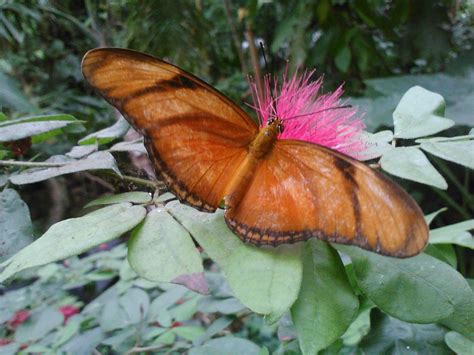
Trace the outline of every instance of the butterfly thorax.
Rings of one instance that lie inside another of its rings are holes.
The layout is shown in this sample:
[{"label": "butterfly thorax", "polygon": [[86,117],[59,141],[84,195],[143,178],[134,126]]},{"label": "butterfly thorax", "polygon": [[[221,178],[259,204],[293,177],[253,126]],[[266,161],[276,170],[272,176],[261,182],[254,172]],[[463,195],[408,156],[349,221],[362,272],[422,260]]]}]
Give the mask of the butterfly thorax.
[{"label": "butterfly thorax", "polygon": [[236,208],[245,194],[251,182],[257,167],[266,156],[272,151],[278,136],[281,131],[281,120],[275,119],[260,130],[248,147],[248,153],[229,182],[226,188],[226,192],[224,196],[225,206],[226,210],[228,210]]},{"label": "butterfly thorax", "polygon": [[249,153],[258,159],[262,159],[268,154],[270,153],[276,141],[281,128],[282,127],[281,120],[277,119],[274,119],[264,127],[260,129],[259,133],[256,136],[252,142],[249,147]]}]

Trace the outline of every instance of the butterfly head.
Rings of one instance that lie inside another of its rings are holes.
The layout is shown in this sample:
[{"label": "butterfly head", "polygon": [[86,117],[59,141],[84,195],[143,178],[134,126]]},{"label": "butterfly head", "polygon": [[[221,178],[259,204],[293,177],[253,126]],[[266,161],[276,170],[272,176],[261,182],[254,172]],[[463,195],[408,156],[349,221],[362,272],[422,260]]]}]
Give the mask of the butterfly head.
[{"label": "butterfly head", "polygon": [[271,117],[273,118],[269,118],[267,122],[267,127],[271,127],[270,126],[275,128],[279,135],[280,134],[284,132],[284,128],[283,122],[281,119]]}]

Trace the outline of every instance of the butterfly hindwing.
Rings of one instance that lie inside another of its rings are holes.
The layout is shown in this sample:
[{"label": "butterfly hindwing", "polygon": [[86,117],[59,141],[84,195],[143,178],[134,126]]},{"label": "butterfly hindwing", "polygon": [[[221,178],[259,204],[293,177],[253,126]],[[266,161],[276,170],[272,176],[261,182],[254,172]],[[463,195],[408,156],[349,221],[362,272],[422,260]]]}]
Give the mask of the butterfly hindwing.
[{"label": "butterfly hindwing", "polygon": [[204,82],[190,74],[162,60],[131,50],[109,48],[92,50],[85,55],[82,65],[82,70],[86,79],[104,98],[118,109],[134,128],[145,136],[145,143],[157,170],[170,189],[181,201],[204,211],[214,211],[222,198],[227,181],[245,156],[247,147],[258,131],[256,124],[249,118],[247,114],[223,95]]},{"label": "butterfly hindwing", "polygon": [[228,226],[245,241],[258,245],[265,244],[275,245],[306,240],[313,237],[332,242],[357,245],[365,249],[392,256],[405,257],[416,254],[426,245],[428,230],[421,211],[411,197],[397,185],[382,174],[348,157],[323,147],[303,141],[283,140],[276,142],[274,149],[258,166],[249,187],[240,203],[233,209],[227,211],[225,216]]}]

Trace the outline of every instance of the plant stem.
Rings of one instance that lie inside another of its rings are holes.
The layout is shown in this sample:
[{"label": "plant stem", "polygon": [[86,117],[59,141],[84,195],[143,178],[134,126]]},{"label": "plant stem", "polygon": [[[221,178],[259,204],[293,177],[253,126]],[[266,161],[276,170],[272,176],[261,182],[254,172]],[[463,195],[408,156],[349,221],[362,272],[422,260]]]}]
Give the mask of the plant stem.
[{"label": "plant stem", "polygon": [[243,75],[247,75],[248,71],[243,52],[242,51],[241,45],[241,41],[235,25],[235,23],[232,16],[231,6],[230,0],[224,0],[225,13],[231,29],[232,36],[234,43],[239,59],[240,62]]},{"label": "plant stem", "polygon": [[69,163],[58,163],[38,162],[26,162],[22,161],[6,160],[0,160],[0,166],[10,166],[31,167],[42,167],[46,168],[51,167],[60,167],[65,165]]}]

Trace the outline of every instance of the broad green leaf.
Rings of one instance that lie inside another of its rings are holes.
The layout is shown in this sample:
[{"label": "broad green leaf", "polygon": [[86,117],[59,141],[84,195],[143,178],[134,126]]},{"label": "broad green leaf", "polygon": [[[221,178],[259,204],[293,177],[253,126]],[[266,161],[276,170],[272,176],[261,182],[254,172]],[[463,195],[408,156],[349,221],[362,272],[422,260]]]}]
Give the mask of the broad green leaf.
[{"label": "broad green leaf", "polygon": [[459,141],[437,142],[423,142],[420,147],[425,151],[441,158],[447,160],[463,165],[471,169],[474,169],[474,139],[469,141]]},{"label": "broad green leaf", "polygon": [[231,336],[221,337],[222,338],[213,339],[200,346],[190,349],[189,355],[243,355],[241,354],[250,355],[260,355],[260,350],[259,346],[249,341],[244,339]]},{"label": "broad green leaf", "polygon": [[386,171],[395,176],[415,181],[442,189],[447,189],[448,185],[443,177],[432,165],[422,151],[414,147],[397,147],[397,148],[387,151],[382,157],[380,161],[381,167]]},{"label": "broad green leaf", "polygon": [[242,303],[255,312],[268,315],[270,321],[277,320],[283,313],[289,309],[296,299],[301,285],[302,275],[301,244],[292,246],[282,246],[275,248],[258,248],[244,243],[230,231],[225,223],[222,210],[212,214],[200,212],[176,202],[172,202],[166,205],[172,215],[180,221],[205,250],[212,259],[221,266],[235,295]]},{"label": "broad green leaf", "polygon": [[44,168],[32,168],[10,176],[9,179],[13,184],[20,185],[33,183],[46,180],[58,176],[82,171],[93,170],[111,170],[120,175],[115,159],[109,152],[101,151],[92,154],[81,160],[75,160],[64,157],[56,156],[46,160],[46,163],[65,163],[64,165],[56,167]]},{"label": "broad green leaf", "polygon": [[454,313],[447,318],[441,321],[442,324],[453,330],[474,341],[474,292],[466,280],[462,280],[464,281],[456,287],[454,294]]},{"label": "broad green leaf", "polygon": [[0,262],[2,262],[29,244],[33,241],[33,228],[28,207],[21,199],[17,192],[12,189],[5,189],[0,194]]},{"label": "broad green leaf", "polygon": [[162,207],[149,212],[143,224],[134,231],[128,245],[128,259],[132,268],[142,277],[149,280],[159,282],[176,282],[201,293],[208,293],[207,283],[204,278],[202,262],[200,255],[189,233],[171,216]]},{"label": "broad green leaf", "polygon": [[5,280],[17,272],[31,267],[38,266],[64,259],[71,256],[77,255],[103,243],[119,237],[142,221],[145,216],[146,212],[145,208],[138,206],[132,206],[127,203],[123,203],[103,208],[81,217],[65,220],[57,223],[48,229],[44,235],[9,259],[1,265],[5,268],[0,275],[0,282]]},{"label": "broad green leaf", "polygon": [[78,124],[82,123],[72,116],[67,114],[62,114],[58,115],[50,115],[42,116],[26,117],[15,120],[0,121],[0,141],[9,141],[21,139],[32,136],[38,135],[50,131],[65,127],[72,124]]},{"label": "broad green leaf", "polygon": [[345,269],[336,251],[327,243],[314,240],[306,243],[304,250],[304,258],[303,279],[299,295],[291,310],[293,320],[303,354],[314,354],[330,345],[346,331],[356,314],[359,306],[358,300],[352,289],[346,274]]},{"label": "broad green leaf", "polygon": [[454,244],[469,248],[474,250],[474,239],[472,235],[467,231],[474,230],[474,219],[439,228],[430,231],[430,235],[429,242],[432,244]]},{"label": "broad green leaf", "polygon": [[423,252],[447,263],[456,269],[457,267],[457,258],[455,250],[451,244],[428,244]]},{"label": "broad green leaf", "polygon": [[100,205],[107,205],[120,203],[124,202],[128,202],[136,204],[144,204],[149,202],[153,199],[149,192],[135,191],[131,191],[133,192],[129,192],[113,195],[104,196],[94,200],[85,205],[84,208]]},{"label": "broad green leaf", "polygon": [[357,155],[358,159],[363,161],[377,158],[381,156],[394,147],[388,142],[391,142],[393,138],[393,134],[390,130],[386,130],[373,134],[365,131],[361,134],[360,139],[366,147],[362,152]]},{"label": "broad green leaf", "polygon": [[122,117],[115,123],[115,124],[111,126],[96,132],[88,135],[80,140],[79,141],[79,145],[85,145],[92,144],[96,143],[100,145],[108,143],[117,138],[124,136],[128,131],[130,127],[127,121]]},{"label": "broad green leaf", "polygon": [[397,106],[393,114],[394,124],[394,134],[395,138],[404,138],[408,139],[426,136],[434,134],[446,129],[454,125],[454,121],[443,117],[446,104],[444,98],[440,95],[425,89],[419,86],[414,86],[405,93]]},{"label": "broad green leaf", "polygon": [[451,331],[445,334],[445,341],[449,348],[459,355],[472,355],[474,352],[474,341],[472,341],[458,333],[453,331]]},{"label": "broad green leaf", "polygon": [[64,319],[63,315],[58,310],[53,307],[48,307],[40,311],[33,313],[31,317],[17,328],[15,332],[15,341],[22,343],[25,343],[38,340],[42,338],[52,331],[57,328],[63,323]]},{"label": "broad green leaf", "polygon": [[452,315],[455,310],[456,301],[459,297],[458,290],[467,286],[466,281],[457,271],[445,263],[425,254],[405,259],[397,259],[376,254],[354,247],[338,245],[335,247],[346,254],[351,258],[359,287],[373,303],[385,312],[403,321],[418,323],[428,323],[437,322]]},{"label": "broad green leaf", "polygon": [[421,354],[432,354],[441,355],[450,353],[444,342],[444,337],[446,330],[441,326],[434,324],[410,324],[383,314],[378,313],[378,317],[372,317],[372,329],[368,336],[365,337],[359,345],[359,350],[364,354],[408,354],[412,355]]}]

